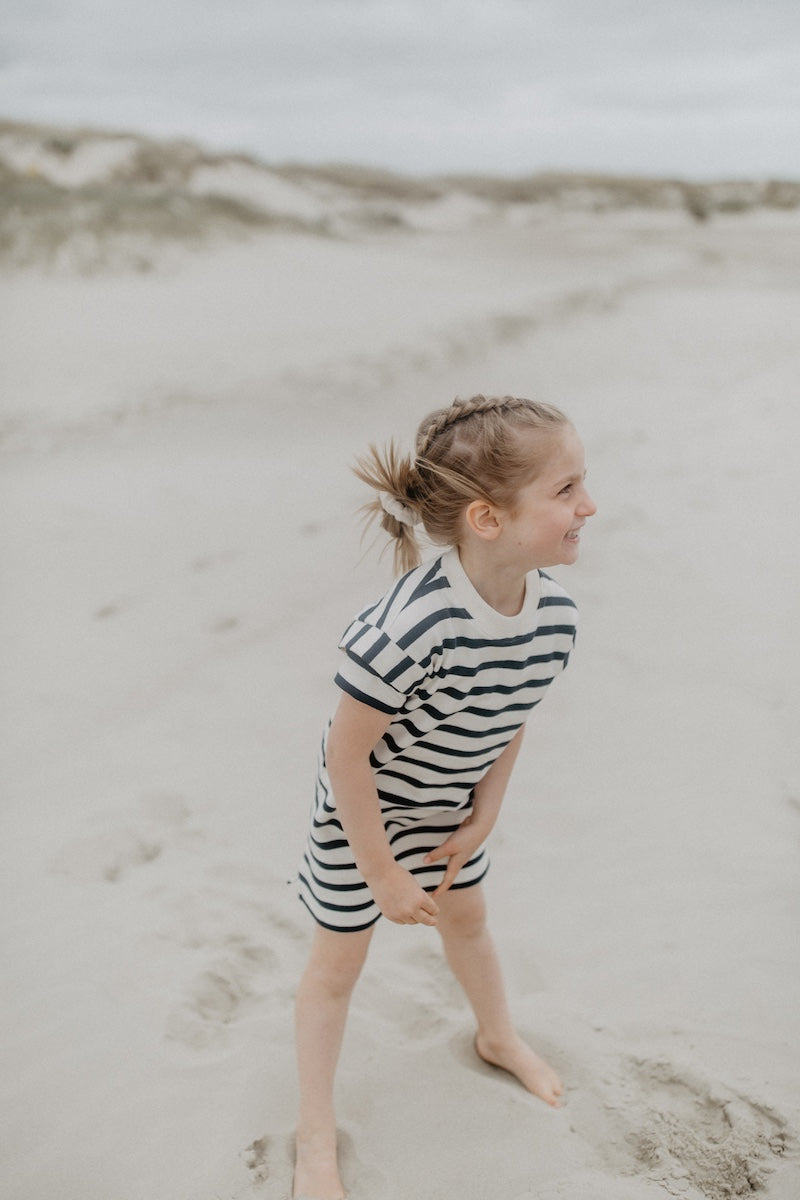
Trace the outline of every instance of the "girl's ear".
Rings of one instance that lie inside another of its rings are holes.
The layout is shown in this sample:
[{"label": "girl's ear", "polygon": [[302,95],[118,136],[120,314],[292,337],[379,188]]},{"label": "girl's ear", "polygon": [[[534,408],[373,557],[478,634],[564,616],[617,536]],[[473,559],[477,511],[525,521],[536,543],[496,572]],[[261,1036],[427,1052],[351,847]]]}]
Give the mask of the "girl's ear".
[{"label": "girl's ear", "polygon": [[465,511],[465,520],[468,528],[476,535],[485,540],[494,540],[499,534],[501,530],[501,525],[496,511],[492,505],[483,500],[475,500],[470,503]]}]

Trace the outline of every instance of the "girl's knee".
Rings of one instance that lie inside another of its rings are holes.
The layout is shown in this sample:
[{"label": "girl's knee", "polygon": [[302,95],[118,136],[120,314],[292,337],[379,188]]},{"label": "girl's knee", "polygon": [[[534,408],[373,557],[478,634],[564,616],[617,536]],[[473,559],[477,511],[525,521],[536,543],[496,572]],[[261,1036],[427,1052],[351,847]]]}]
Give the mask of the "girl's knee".
[{"label": "girl's knee", "polygon": [[445,893],[439,898],[440,914],[438,927],[444,940],[449,936],[465,938],[482,936],[486,929],[486,903],[480,886],[475,886]]},{"label": "girl's knee", "polygon": [[350,992],[359,978],[367,953],[371,937],[371,930],[354,933],[337,933],[320,927],[316,933],[306,973],[307,977],[333,995],[342,995]]}]

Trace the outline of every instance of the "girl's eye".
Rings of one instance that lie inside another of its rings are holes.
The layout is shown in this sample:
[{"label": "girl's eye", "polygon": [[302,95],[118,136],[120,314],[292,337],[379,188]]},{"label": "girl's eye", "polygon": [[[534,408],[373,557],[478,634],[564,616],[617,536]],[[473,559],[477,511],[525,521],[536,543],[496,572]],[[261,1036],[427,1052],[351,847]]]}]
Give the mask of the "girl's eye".
[{"label": "girl's eye", "polygon": [[561,490],[560,495],[569,495],[572,490],[572,484],[568,484],[563,488]]}]

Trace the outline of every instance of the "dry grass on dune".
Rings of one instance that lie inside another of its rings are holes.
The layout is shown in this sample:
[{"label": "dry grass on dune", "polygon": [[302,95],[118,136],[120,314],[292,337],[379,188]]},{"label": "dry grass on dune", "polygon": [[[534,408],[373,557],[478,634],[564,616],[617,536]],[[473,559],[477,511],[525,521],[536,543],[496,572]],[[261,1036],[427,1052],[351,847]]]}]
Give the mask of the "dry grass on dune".
[{"label": "dry grass on dune", "polygon": [[[742,213],[761,208],[786,210],[800,208],[800,181],[730,181],[702,182],[580,173],[544,172],[513,178],[466,174],[419,177],[356,164],[266,164],[247,154],[212,153],[187,140],[158,140],[127,133],[0,122],[0,261],[14,267],[42,264],[88,272],[114,266],[144,270],[154,267],[166,244],[199,247],[214,241],[248,238],[255,232],[272,229],[329,236],[357,236],[384,230],[410,231],[426,227],[431,212],[461,200],[460,220],[503,220],[511,210],[599,213],[636,209],[684,212],[701,221],[720,213]],[[464,217],[463,200],[471,206]]]}]

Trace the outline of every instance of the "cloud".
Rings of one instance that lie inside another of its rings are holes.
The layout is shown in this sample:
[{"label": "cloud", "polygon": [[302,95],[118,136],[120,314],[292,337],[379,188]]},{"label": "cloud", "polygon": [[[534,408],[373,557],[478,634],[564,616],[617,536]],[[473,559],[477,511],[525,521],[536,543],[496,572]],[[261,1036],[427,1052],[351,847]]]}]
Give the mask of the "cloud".
[{"label": "cloud", "polygon": [[795,66],[800,34],[800,7],[787,0],[758,5],[754,0],[676,0],[669,6],[635,0],[497,0],[492,5],[453,0],[143,0],[135,4],[119,0],[11,0],[6,6],[6,51],[0,74],[0,110],[15,116],[135,128],[161,134],[185,134],[220,145],[248,148],[270,159],[350,159],[421,170],[472,168],[528,171],[544,164],[694,172],[740,168],[799,174],[800,102]]}]

